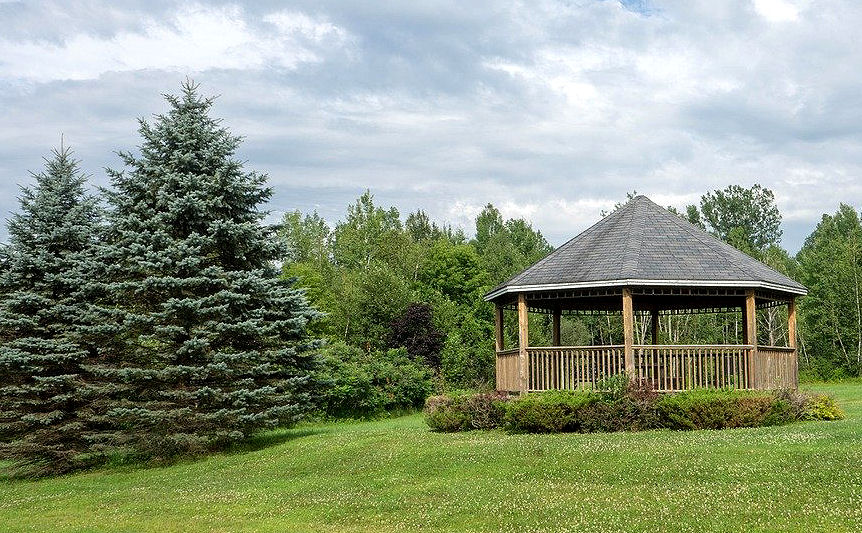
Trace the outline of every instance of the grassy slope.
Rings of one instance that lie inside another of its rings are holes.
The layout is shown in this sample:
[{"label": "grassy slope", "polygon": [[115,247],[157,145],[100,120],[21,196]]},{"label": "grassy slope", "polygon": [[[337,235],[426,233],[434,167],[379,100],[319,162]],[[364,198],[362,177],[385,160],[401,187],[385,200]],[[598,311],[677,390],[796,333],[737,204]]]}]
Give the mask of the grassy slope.
[{"label": "grassy slope", "polygon": [[476,432],[452,435],[430,433],[418,415],[377,422],[332,425],[277,432],[266,436],[274,445],[251,452],[219,456],[163,468],[112,469],[35,482],[0,482],[0,530],[89,531],[380,531],[384,530],[533,531],[801,531],[862,531],[862,384],[812,386],[836,396],[849,417],[845,421],[748,430],[576,435],[507,435],[501,432]]}]

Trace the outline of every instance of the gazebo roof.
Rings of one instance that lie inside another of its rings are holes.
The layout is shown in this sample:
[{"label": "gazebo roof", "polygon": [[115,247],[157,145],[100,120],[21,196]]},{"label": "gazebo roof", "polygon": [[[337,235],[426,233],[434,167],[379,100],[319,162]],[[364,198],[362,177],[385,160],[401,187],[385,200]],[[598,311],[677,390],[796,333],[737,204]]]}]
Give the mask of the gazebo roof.
[{"label": "gazebo roof", "polygon": [[656,204],[644,196],[637,196],[530,267],[495,288],[484,297],[488,301],[510,293],[533,291],[630,286],[723,287],[762,289],[799,295],[808,293],[805,287]]}]

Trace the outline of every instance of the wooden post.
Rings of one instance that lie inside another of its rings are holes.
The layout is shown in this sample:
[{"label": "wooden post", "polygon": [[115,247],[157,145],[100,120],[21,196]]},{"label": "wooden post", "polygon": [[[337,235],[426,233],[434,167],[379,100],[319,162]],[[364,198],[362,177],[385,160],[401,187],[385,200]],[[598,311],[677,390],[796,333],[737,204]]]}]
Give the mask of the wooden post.
[{"label": "wooden post", "polygon": [[749,388],[757,388],[758,382],[756,371],[757,366],[755,360],[757,356],[756,310],[754,290],[750,289],[746,291],[745,304],[743,308],[744,329],[743,338],[744,343],[752,345],[749,354]]},{"label": "wooden post", "polygon": [[520,392],[526,393],[528,389],[529,378],[528,357],[528,313],[525,295],[522,293],[518,295],[518,303],[517,307],[518,311],[519,339],[519,361],[520,383]]},{"label": "wooden post", "polygon": [[659,321],[659,315],[657,309],[651,309],[651,325],[652,345],[658,345]]},{"label": "wooden post", "polygon": [[630,378],[635,378],[635,368],[633,348],[634,331],[633,327],[634,321],[633,308],[631,290],[628,288],[623,288],[622,300],[624,335],[624,355],[626,372]]},{"label": "wooden post", "polygon": [[798,362],[797,339],[797,316],[795,298],[792,296],[788,303],[788,346],[794,349],[793,356],[793,367],[792,374],[793,387],[794,389],[798,388]]},{"label": "wooden post", "polygon": [[797,318],[795,298],[791,298],[788,303],[788,346],[795,349],[797,348]]},{"label": "wooden post", "polygon": [[503,307],[499,304],[495,304],[495,348],[496,352],[504,351],[503,319]]},{"label": "wooden post", "polygon": [[561,335],[560,331],[561,327],[561,309],[558,308],[553,310],[552,331],[552,346],[561,346]]}]

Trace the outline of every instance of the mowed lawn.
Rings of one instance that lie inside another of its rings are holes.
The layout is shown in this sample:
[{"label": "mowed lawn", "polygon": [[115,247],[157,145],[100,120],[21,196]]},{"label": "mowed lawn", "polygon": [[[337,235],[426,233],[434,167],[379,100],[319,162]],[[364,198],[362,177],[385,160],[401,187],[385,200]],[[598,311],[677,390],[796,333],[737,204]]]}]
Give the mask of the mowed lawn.
[{"label": "mowed lawn", "polygon": [[777,428],[683,432],[660,431],[626,434],[509,435],[499,431],[446,434],[430,433],[419,415],[373,422],[310,426],[268,434],[260,449],[165,467],[108,469],[35,482],[0,482],[0,531],[624,531],[862,531],[862,383],[805,387],[835,395],[848,415],[845,421],[801,423]]}]

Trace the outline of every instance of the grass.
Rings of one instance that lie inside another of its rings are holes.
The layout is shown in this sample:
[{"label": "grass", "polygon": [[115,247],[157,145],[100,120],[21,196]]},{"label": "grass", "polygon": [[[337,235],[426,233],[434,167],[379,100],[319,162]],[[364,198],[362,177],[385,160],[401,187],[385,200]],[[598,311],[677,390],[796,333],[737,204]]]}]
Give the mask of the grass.
[{"label": "grass", "polygon": [[781,427],[716,431],[619,433],[580,435],[510,435],[497,431],[438,434],[429,432],[420,415],[370,422],[308,426],[266,434],[243,451],[165,467],[117,467],[47,480],[0,482],[0,529],[7,531],[627,531],[862,531],[862,383],[808,385],[810,389],[833,394],[848,416],[844,421],[800,423]]}]

